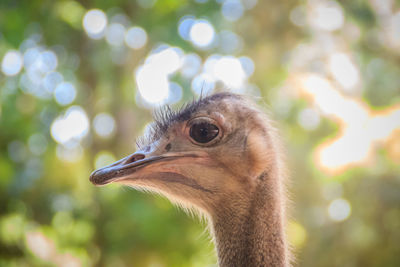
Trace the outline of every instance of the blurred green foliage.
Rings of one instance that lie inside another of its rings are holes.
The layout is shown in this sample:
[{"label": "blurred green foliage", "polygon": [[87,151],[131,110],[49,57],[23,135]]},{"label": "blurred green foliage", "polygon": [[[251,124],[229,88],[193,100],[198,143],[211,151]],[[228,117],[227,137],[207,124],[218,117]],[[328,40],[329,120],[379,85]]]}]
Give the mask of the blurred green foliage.
[{"label": "blurred green foliage", "polygon": [[[212,244],[201,223],[187,216],[163,198],[112,185],[97,189],[87,179],[96,166],[133,152],[135,139],[151,119],[151,112],[139,103],[133,72],[158,44],[180,47],[186,53],[195,52],[205,61],[210,54],[244,55],[254,60],[255,72],[248,80],[258,86],[261,102],[270,108],[281,129],[282,137],[287,148],[292,205],[289,232],[299,266],[400,266],[400,133],[396,133],[376,147],[372,162],[349,168],[335,175],[324,173],[315,161],[314,152],[318,146],[341,132],[339,123],[322,114],[319,124],[311,129],[299,123],[299,114],[312,104],[304,98],[285,92],[292,73],[299,70],[294,65],[297,49],[303,45],[329,42],[352,54],[362,81],[358,93],[348,93],[366,104],[372,110],[383,110],[400,104],[400,1],[328,1],[344,15],[344,24],[337,29],[325,31],[313,28],[308,11],[322,1],[241,1],[248,5],[256,3],[255,7],[243,9],[244,13],[237,21],[226,19],[221,12],[224,1],[162,0],[115,1],[95,0],[91,1],[3,0],[0,4],[0,59],[9,51],[18,49],[22,55],[26,50],[27,40],[33,40],[37,46],[55,52],[58,60],[57,71],[76,87],[77,95],[73,102],[63,105],[51,95],[42,97],[22,84],[24,70],[15,75],[0,74],[0,204],[0,266],[130,266],[215,266],[216,260]],[[147,32],[148,41],[145,47],[135,50],[125,47],[118,50],[103,39],[91,39],[84,30],[82,21],[87,11],[94,8],[103,10],[109,19],[121,14],[128,25],[139,25]],[[227,54],[220,46],[202,50],[180,37],[178,29],[180,19],[187,14],[210,21],[216,31],[229,30],[241,37],[241,47]],[[79,141],[78,149],[71,152],[51,136],[51,126],[73,104],[83,108],[89,119],[88,134]],[[116,125],[114,134],[104,139],[94,131],[93,117],[104,112],[112,115]],[[327,212],[334,199],[345,199],[351,209],[349,217],[342,221],[334,221]],[[194,97],[190,80],[174,73],[170,78],[184,87],[178,106]],[[316,60],[300,69],[320,73],[323,62]]]}]

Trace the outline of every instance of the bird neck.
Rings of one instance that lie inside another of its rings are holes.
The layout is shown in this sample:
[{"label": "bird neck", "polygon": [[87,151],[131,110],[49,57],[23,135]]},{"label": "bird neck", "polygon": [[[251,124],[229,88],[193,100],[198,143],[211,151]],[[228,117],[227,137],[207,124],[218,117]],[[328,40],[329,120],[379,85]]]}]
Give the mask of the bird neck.
[{"label": "bird neck", "polygon": [[229,203],[232,205],[219,205],[225,207],[214,216],[212,223],[220,267],[233,266],[288,266],[286,243],[284,231],[284,215],[281,183],[266,174],[257,178],[263,180],[251,194],[252,197],[247,198],[243,196],[238,197],[239,201]]}]

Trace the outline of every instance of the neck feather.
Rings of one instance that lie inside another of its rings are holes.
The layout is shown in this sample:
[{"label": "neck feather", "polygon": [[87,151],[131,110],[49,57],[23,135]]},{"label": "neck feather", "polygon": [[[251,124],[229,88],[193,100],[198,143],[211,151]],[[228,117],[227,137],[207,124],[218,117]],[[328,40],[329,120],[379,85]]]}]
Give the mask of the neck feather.
[{"label": "neck feather", "polygon": [[289,266],[287,249],[284,231],[284,202],[281,181],[265,173],[259,177],[259,183],[257,187],[250,195],[250,197],[239,197],[239,201],[227,203],[222,203],[221,208],[212,219],[212,227],[214,232],[219,262],[221,267],[232,266]]}]

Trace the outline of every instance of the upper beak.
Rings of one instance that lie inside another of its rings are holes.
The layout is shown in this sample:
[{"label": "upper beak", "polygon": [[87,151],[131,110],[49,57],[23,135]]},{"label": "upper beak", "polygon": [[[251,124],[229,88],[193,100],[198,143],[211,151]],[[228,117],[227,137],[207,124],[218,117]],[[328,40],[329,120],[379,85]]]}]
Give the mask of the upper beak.
[{"label": "upper beak", "polygon": [[159,161],[170,157],[162,156],[150,156],[139,152],[137,152],[120,160],[112,164],[99,169],[94,171],[90,176],[90,180],[93,184],[98,185],[104,185],[115,181],[120,178],[124,178],[136,172],[143,167],[148,165],[152,162]]},{"label": "upper beak", "polygon": [[117,179],[126,177],[136,172],[143,167],[148,165],[149,163],[162,160],[166,158],[165,156],[149,156],[143,153],[136,152],[131,155],[117,161],[109,165],[94,171],[90,176],[90,180],[93,184],[98,185],[105,185],[112,182],[116,181]]},{"label": "upper beak", "polygon": [[[140,152],[136,152],[112,164],[99,169],[94,171],[90,176],[90,180],[93,184],[98,185],[105,185],[112,182],[128,178],[134,178],[135,174],[146,167],[150,167],[152,164],[162,162],[168,161],[172,161],[183,158],[198,158],[202,156],[194,153],[169,153],[161,155],[154,155],[153,153],[149,154]],[[162,167],[160,166],[151,166],[154,168],[148,170],[153,173]]]}]

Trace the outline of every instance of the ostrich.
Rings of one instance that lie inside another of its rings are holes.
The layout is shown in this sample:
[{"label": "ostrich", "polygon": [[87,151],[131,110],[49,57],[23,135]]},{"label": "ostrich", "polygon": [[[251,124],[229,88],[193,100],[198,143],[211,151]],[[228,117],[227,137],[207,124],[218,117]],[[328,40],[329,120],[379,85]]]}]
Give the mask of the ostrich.
[{"label": "ostrich", "polygon": [[168,108],[157,116],[153,124],[151,133],[140,142],[138,151],[110,165],[92,172],[89,180],[96,185],[105,185],[111,183],[118,183],[140,189],[153,191],[165,196],[174,203],[198,212],[206,217],[217,250],[218,262],[221,267],[232,266],[290,266],[289,252],[284,230],[285,222],[285,201],[284,172],[275,130],[267,116],[249,99],[240,95],[229,93],[218,93],[198,100],[183,107],[180,111],[174,112]]}]

